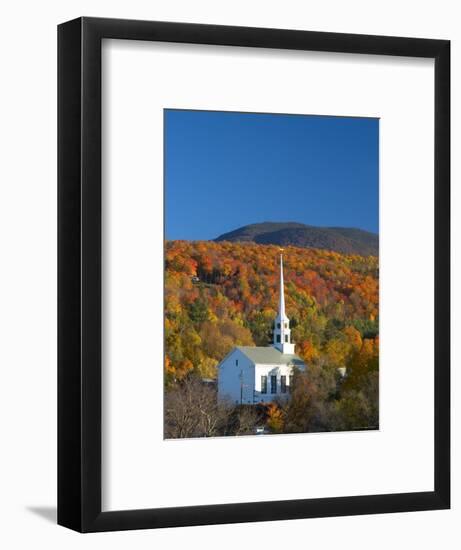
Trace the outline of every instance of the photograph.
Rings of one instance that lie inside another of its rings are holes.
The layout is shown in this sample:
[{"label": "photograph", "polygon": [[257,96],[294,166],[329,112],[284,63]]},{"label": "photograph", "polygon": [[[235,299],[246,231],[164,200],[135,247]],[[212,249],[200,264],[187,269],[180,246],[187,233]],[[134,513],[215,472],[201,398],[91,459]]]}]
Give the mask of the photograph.
[{"label": "photograph", "polygon": [[372,430],[379,430],[379,118],[370,118],[166,109],[164,115],[165,256],[164,291],[164,439]]},{"label": "photograph", "polygon": [[84,550],[243,550],[255,547],[289,548],[303,540],[328,550],[454,550],[460,543],[461,475],[452,476],[461,453],[461,407],[457,405],[461,379],[461,290],[461,191],[451,184],[451,173],[461,175],[456,152],[461,145],[461,108],[452,109],[452,85],[461,81],[461,44],[459,5],[454,2],[385,2],[377,10],[365,0],[318,2],[170,1],[23,1],[3,4],[2,118],[6,154],[2,158],[2,343],[0,350],[2,373],[1,548],[15,549]]}]

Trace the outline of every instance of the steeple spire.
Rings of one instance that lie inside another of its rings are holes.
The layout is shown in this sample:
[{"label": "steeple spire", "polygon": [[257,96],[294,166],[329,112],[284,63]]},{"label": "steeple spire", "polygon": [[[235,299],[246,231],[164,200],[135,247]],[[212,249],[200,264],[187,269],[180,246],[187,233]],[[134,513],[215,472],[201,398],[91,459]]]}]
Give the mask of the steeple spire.
[{"label": "steeple spire", "polygon": [[280,317],[285,317],[285,310],[284,289],[283,267],[283,257],[281,253],[280,255],[280,279],[279,300],[279,312],[278,312]]},{"label": "steeple spire", "polygon": [[289,320],[285,312],[284,286],[283,267],[283,257],[280,253],[280,276],[279,299],[279,310],[275,321],[273,346],[283,353],[286,354],[295,354],[295,347],[293,343],[291,343],[291,332],[289,324]]}]

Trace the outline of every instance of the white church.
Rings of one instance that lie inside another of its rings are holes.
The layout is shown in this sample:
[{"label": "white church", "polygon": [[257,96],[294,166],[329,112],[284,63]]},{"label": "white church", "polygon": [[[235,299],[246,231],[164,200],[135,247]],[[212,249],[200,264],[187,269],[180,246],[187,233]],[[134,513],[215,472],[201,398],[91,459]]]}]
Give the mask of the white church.
[{"label": "white church", "polygon": [[283,269],[283,259],[281,254],[280,259],[280,288],[278,314],[275,319],[273,345],[263,347],[237,346],[224,358],[218,366],[218,399],[229,401],[236,404],[250,404],[267,403],[277,399],[288,397],[292,384],[294,368],[305,371],[306,365],[295,353],[295,345],[291,340],[290,322],[285,312]]}]

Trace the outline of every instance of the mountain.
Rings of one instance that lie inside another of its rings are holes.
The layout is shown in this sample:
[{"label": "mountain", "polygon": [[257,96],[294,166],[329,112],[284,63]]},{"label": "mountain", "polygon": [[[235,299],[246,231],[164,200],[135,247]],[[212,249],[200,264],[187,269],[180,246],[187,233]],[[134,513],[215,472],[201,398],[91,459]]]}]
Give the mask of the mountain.
[{"label": "mountain", "polygon": [[215,239],[215,242],[227,241],[232,242],[252,242],[260,244],[274,244],[282,246],[292,245],[299,247],[324,249],[346,254],[355,254],[365,256],[369,255],[378,256],[379,250],[379,238],[377,234],[356,228],[326,227],[312,226],[294,222],[264,222],[245,226],[219,236]]}]

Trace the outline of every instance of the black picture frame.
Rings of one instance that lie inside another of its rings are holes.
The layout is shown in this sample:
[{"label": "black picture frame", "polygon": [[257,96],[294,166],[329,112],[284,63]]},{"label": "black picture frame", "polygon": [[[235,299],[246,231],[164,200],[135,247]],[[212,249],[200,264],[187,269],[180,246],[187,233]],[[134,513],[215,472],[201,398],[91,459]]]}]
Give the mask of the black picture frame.
[{"label": "black picture frame", "polygon": [[[305,518],[444,509],[450,506],[450,41],[440,40],[192,24],[81,17],[58,26],[58,388],[58,524],[82,532],[88,532]],[[435,274],[434,433],[434,491],[342,497],[114,511],[101,511],[101,138],[101,42],[103,38],[318,51],[432,58],[435,62],[435,161],[434,184],[435,216]]]}]

